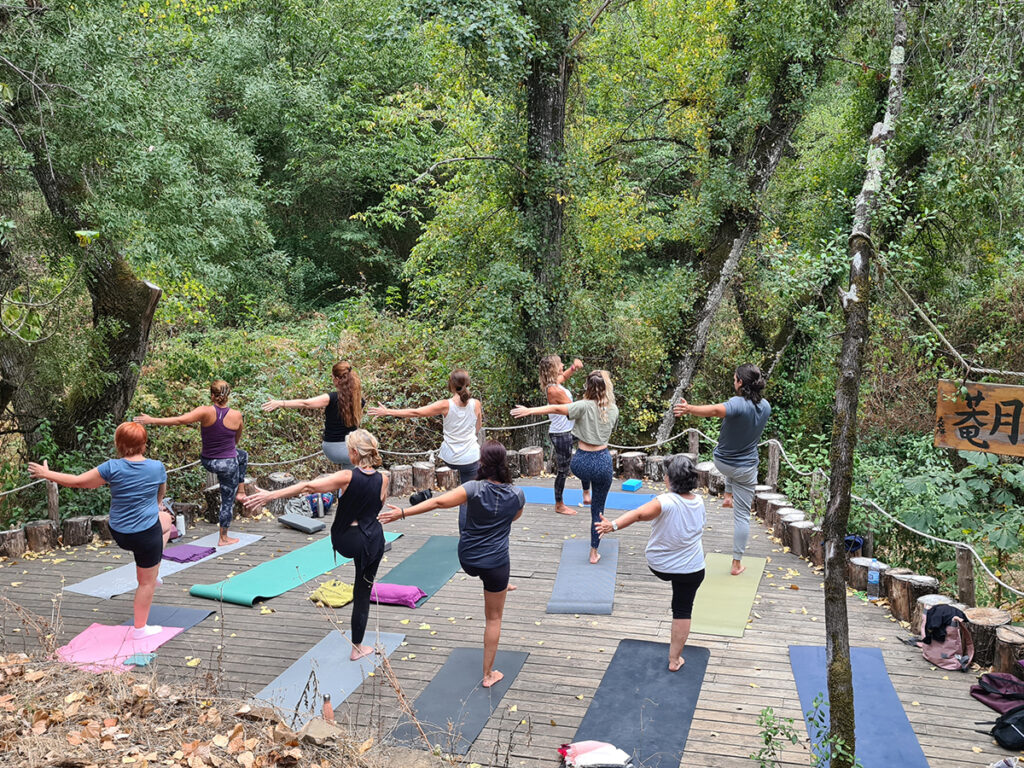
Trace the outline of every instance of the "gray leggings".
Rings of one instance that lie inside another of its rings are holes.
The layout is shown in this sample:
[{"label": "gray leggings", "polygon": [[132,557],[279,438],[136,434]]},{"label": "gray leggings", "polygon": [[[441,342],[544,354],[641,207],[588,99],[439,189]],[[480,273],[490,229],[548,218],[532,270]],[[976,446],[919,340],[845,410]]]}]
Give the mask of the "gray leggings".
[{"label": "gray leggings", "polygon": [[334,464],[339,465],[341,469],[354,469],[354,465],[351,463],[346,441],[330,442],[322,442],[322,447],[325,457]]},{"label": "gray leggings", "polygon": [[754,489],[757,483],[758,468],[757,464],[750,467],[734,467],[715,459],[714,463],[716,467],[725,477],[725,492],[733,494],[734,533],[733,554],[734,560],[741,560],[745,551],[749,539],[750,529],[750,515],[754,494]]}]

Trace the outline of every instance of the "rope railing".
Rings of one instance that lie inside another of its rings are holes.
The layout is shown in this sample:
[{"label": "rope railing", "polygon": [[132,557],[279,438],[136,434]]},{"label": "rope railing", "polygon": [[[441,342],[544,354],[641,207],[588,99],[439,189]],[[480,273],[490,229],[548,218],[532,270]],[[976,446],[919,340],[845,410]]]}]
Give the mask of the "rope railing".
[{"label": "rope railing", "polygon": [[39,479],[21,486],[1,492],[0,493],[0,498],[28,488],[35,485],[45,482],[43,479]]}]

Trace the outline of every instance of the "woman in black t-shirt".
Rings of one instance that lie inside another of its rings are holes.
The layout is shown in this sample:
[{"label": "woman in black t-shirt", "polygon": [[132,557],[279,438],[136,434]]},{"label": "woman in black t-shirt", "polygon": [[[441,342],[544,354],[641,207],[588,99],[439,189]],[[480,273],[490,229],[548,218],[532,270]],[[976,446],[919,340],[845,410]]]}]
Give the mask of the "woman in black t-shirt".
[{"label": "woman in black t-shirt", "polygon": [[263,404],[263,411],[272,412],[278,408],[307,409],[324,409],[323,451],[327,459],[345,469],[354,469],[346,444],[346,436],[358,427],[363,415],[364,400],[362,396],[360,379],[349,362],[337,362],[332,369],[332,379],[337,391],[307,399],[279,400],[270,400]]},{"label": "woman in black t-shirt", "polygon": [[483,582],[485,617],[482,687],[490,687],[502,679],[504,675],[493,667],[500,635],[503,612],[510,574],[509,537],[512,523],[521,516],[525,502],[523,491],[513,485],[506,461],[506,448],[496,441],[486,441],[481,449],[480,466],[477,478],[447,492],[404,510],[389,503],[387,510],[380,513],[378,520],[385,524],[410,516],[439,509],[455,508],[467,504],[466,516],[459,519],[460,537],[458,551],[461,567],[467,575],[480,577]]}]

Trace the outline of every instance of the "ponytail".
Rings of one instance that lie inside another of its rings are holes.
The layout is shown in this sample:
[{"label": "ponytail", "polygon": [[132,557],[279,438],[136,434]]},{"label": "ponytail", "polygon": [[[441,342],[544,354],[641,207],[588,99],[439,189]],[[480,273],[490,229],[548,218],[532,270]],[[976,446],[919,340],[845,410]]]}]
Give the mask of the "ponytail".
[{"label": "ponytail", "polygon": [[463,369],[454,369],[450,375],[448,385],[451,392],[459,397],[463,406],[467,404],[471,397],[469,388],[470,382],[470,378],[468,372]]},{"label": "ponytail", "polygon": [[763,399],[762,393],[766,385],[766,382],[760,370],[756,365],[746,363],[741,365],[736,369],[735,374],[736,378],[740,380],[740,394],[756,406]]},{"label": "ponytail", "polygon": [[210,384],[210,393],[211,399],[216,406],[224,407],[228,400],[231,390],[230,386],[225,380],[216,380]]}]

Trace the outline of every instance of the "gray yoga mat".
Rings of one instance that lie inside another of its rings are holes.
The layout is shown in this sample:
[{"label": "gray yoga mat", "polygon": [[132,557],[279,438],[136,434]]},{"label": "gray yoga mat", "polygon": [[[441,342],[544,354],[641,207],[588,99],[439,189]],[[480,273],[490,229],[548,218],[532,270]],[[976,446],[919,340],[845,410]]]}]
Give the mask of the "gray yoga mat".
[{"label": "gray yoga mat", "polygon": [[[151,606],[147,624],[168,627],[175,627],[187,630],[197,625],[216,611],[209,609],[198,609],[182,607],[155,605]],[[134,624],[133,618],[121,623],[124,625]]]},{"label": "gray yoga mat", "polygon": [[[125,551],[125,557],[129,560],[128,564],[101,573],[72,585],[64,587],[64,591],[107,599],[120,594],[132,591],[137,587],[136,569],[130,552]],[[161,561],[159,575],[163,579],[173,574],[246,546],[250,545],[264,537],[260,535],[244,533],[234,533],[239,540],[238,544],[217,548],[216,543],[220,535],[216,532],[188,543],[200,546],[216,548],[216,553],[197,561],[181,563],[165,559]]]},{"label": "gray yoga mat", "polygon": [[[355,691],[377,664],[375,653],[355,661],[348,660],[352,649],[349,630],[344,633],[332,631],[253,697],[257,702],[275,707],[286,714],[285,721],[291,728],[299,728],[322,711],[324,694],[330,695],[332,704],[336,707]],[[364,645],[383,646],[385,655],[389,656],[399,647],[405,636],[401,634],[368,631],[364,639]]]},{"label": "gray yoga mat", "polygon": [[677,768],[680,764],[710,655],[708,648],[688,646],[683,650],[684,666],[674,673],[668,670],[668,644],[625,639],[619,645],[572,741],[592,740],[609,741],[631,755],[635,764],[650,768]]},{"label": "gray yoga mat", "polygon": [[599,551],[602,559],[595,565],[589,563],[590,540],[565,540],[551,596],[546,609],[547,613],[560,613],[603,615],[611,614],[613,609],[619,540],[612,538],[602,539]]},{"label": "gray yoga mat", "polygon": [[[454,648],[444,665],[415,701],[413,707],[416,718],[433,746],[439,746],[443,753],[466,754],[522,668],[528,656],[526,652],[498,650],[494,668],[503,672],[504,678],[489,689],[481,686],[483,653],[482,648]],[[390,738],[394,743],[423,748],[423,742],[418,729],[403,714]]]}]

